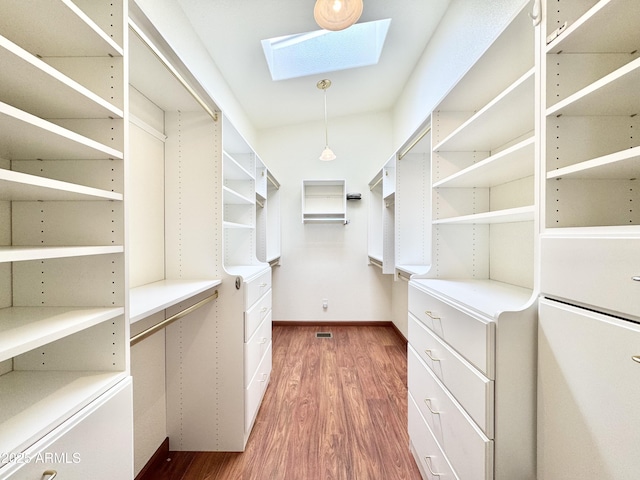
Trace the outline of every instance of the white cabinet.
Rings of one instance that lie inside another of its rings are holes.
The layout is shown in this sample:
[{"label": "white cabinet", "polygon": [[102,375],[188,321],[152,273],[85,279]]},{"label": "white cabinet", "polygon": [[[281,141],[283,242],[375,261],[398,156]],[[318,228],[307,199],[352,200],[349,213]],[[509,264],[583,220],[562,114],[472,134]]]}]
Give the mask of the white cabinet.
[{"label": "white cabinet", "polygon": [[345,180],[302,180],[302,223],[326,223],[330,222],[347,223],[346,210],[346,184]]},{"label": "white cabinet", "polygon": [[[530,17],[532,3],[528,1],[471,68],[437,105],[431,116],[430,147],[431,212],[428,233],[432,248],[431,258],[424,257],[429,269],[412,275],[409,285],[409,344],[414,354],[409,371],[409,390],[438,446],[459,479],[534,479],[536,470],[536,393],[536,311],[538,278],[539,134],[536,110],[539,106],[536,48],[537,32]],[[402,214],[401,196],[396,191],[396,217]],[[398,188],[403,184],[400,167],[404,159],[397,162]],[[403,250],[401,235],[396,235],[396,249]],[[414,448],[422,441],[411,436]]]},{"label": "white cabinet", "polygon": [[628,480],[637,478],[640,463],[635,448],[640,441],[640,423],[636,408],[640,399],[640,326],[636,323],[550,300],[542,299],[540,303],[539,366],[539,405],[538,478],[542,480],[568,480],[578,478],[594,478]]},{"label": "white cabinet", "polygon": [[[98,6],[86,1],[77,6],[67,1],[52,1],[36,7],[31,2],[5,1],[0,22],[0,224],[0,436],[0,478],[5,478],[14,467],[5,455],[18,457],[27,453],[29,447],[46,441],[51,432],[71,428],[95,404],[128,381],[128,329],[125,319],[126,304],[124,151],[125,125],[125,38],[126,0]],[[120,455],[120,466],[107,469],[107,473],[132,472],[131,451]],[[118,436],[128,438],[133,430],[130,420],[123,416]],[[91,469],[101,464],[95,456],[87,456],[84,468]],[[120,451],[116,445],[104,444],[105,457]],[[64,445],[80,450],[79,438]],[[124,398],[124,409],[131,408],[131,397]]]},{"label": "white cabinet", "polygon": [[109,480],[114,478],[127,479],[133,478],[132,464],[130,460],[133,447],[133,438],[131,434],[132,413],[131,404],[132,389],[131,380],[127,379],[96,399],[66,422],[49,433],[14,459],[13,463],[6,467],[8,475],[0,474],[0,478],[20,480],[47,480],[46,471],[58,478],[73,480],[85,480],[89,478],[99,480]]},{"label": "white cabinet", "polygon": [[[409,395],[417,405],[428,430],[457,477],[461,479],[535,479],[535,427],[536,336],[535,305],[528,289],[505,285],[501,295],[496,294],[495,285],[485,281],[476,282],[470,295],[461,303],[459,282],[433,279],[412,279],[409,283],[409,346],[408,383]],[[411,436],[411,442],[417,461],[424,463],[424,457],[431,454],[420,449],[424,439]],[[496,312],[497,305],[512,307],[503,312]]]},{"label": "white cabinet", "polygon": [[545,0],[544,5],[542,68],[544,82],[542,118],[545,181],[543,185],[544,217],[541,245],[541,291],[539,327],[538,415],[538,475],[540,480],[562,480],[586,475],[599,478],[631,479],[636,477],[639,465],[629,447],[639,442],[635,408],[639,400],[637,352],[640,290],[638,252],[640,238],[637,179],[640,172],[638,127],[640,56],[637,49],[640,3],[622,0],[557,1]]}]

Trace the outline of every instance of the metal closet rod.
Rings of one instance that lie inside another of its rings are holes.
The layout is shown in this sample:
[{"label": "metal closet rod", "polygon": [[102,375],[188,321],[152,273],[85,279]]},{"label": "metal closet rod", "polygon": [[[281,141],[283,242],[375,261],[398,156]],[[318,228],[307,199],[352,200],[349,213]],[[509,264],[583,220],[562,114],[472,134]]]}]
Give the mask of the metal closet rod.
[{"label": "metal closet rod", "polygon": [[187,91],[195,100],[211,117],[214,121],[218,121],[218,112],[213,111],[189,84],[153,44],[131,18],[129,20],[129,25],[135,33],[165,67]]},{"label": "metal closet rod", "polygon": [[398,160],[402,160],[402,159],[406,154],[410,152],[410,150],[428,134],[431,130],[431,125],[429,125],[426,129],[419,134],[411,143],[398,154]]},{"label": "metal closet rod", "polygon": [[155,325],[130,338],[130,346],[133,346],[151,335],[189,314],[208,303],[218,298],[218,290],[215,290],[211,295],[191,306],[175,314],[161,322]]}]

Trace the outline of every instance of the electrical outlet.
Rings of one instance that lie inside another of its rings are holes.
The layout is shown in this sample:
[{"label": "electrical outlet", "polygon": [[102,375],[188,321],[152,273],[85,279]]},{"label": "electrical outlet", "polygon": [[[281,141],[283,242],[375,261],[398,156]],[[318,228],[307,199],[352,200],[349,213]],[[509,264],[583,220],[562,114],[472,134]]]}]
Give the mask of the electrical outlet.
[{"label": "electrical outlet", "polygon": [[328,307],[328,299],[324,298],[322,301],[322,307],[323,309],[327,309]]}]

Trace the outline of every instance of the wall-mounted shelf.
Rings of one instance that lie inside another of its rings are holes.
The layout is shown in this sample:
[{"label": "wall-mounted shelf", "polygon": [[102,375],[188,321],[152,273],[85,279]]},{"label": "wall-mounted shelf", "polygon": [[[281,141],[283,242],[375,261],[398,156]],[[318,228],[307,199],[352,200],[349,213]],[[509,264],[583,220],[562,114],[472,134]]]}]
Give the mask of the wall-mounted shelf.
[{"label": "wall-mounted shelf", "polygon": [[302,223],[346,223],[346,184],[345,180],[302,180]]}]

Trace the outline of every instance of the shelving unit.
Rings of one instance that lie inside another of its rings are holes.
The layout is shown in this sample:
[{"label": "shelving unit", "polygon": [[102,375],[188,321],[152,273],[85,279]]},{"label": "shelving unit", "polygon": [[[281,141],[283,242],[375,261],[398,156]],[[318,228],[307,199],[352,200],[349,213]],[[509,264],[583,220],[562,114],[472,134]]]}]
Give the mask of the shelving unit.
[{"label": "shelving unit", "polygon": [[368,230],[368,256],[370,264],[380,267],[384,274],[394,274],[395,270],[395,193],[396,189],[395,180],[395,173],[396,155],[394,154],[370,182]]},{"label": "shelving unit", "polygon": [[302,219],[303,223],[346,223],[346,184],[345,180],[302,180]]},{"label": "shelving unit", "polygon": [[[637,255],[640,237],[640,213],[635,206],[640,199],[636,181],[640,172],[640,140],[638,136],[640,104],[640,63],[638,22],[640,18],[640,3],[626,0],[546,1],[542,50],[543,102],[542,107],[543,195],[541,249],[541,302],[539,324],[539,384],[547,387],[538,392],[539,414],[538,472],[540,480],[586,475],[614,478],[632,478],[640,465],[634,457],[622,453],[619,446],[635,444],[640,440],[637,429],[625,424],[624,428],[609,429],[622,418],[633,418],[633,405],[640,397],[640,390],[626,379],[638,373],[628,342],[635,335],[640,317],[639,284],[636,280],[640,267]],[[608,345],[606,363],[590,361],[587,352],[595,345]],[[570,439],[575,431],[590,431],[589,441],[574,443]],[[577,339],[578,348],[566,356],[564,344],[569,337]],[[605,377],[610,386],[604,393],[589,387]],[[604,400],[608,413],[605,429],[599,414]]]},{"label": "shelving unit", "polygon": [[[461,478],[503,479],[535,479],[535,374],[536,356],[535,328],[538,274],[539,150],[537,112],[539,108],[536,48],[540,29],[532,27],[530,1],[437,106],[431,116],[431,236],[433,257],[423,272],[412,275],[409,284],[409,344],[416,359],[411,361],[409,372],[409,393],[418,411],[411,414],[423,420],[435,446],[429,451],[418,451],[426,442],[416,437],[420,429],[412,428],[412,447],[423,469],[447,467]],[[425,464],[425,455],[446,458],[448,463]],[[443,408],[447,397],[453,406],[439,417],[432,412]],[[448,351],[457,353],[447,362],[441,358]],[[431,399],[432,408],[425,408],[424,395]],[[452,438],[465,439],[461,446]]]},{"label": "shelving unit", "polygon": [[[124,22],[127,2],[117,1],[104,8],[88,3],[80,6],[61,0],[34,7],[30,2],[6,1],[0,23],[0,159],[0,321],[0,451],[9,454],[37,453],[48,446],[64,443],[73,433],[78,418],[97,417],[108,410],[121,416],[120,430],[111,440],[131,450],[130,398],[113,404],[114,392],[130,392],[128,348],[129,339],[126,317],[124,146],[125,115]],[[132,457],[114,446],[113,453],[118,453],[120,466],[112,471],[98,471],[96,478],[110,478],[114,472],[132,473]],[[0,478],[21,478],[27,468],[22,462],[0,464]],[[101,464],[97,459],[87,455],[87,469]],[[61,469],[68,478],[81,478],[65,469]],[[51,462],[37,466],[45,471]]]},{"label": "shelving unit", "polygon": [[259,261],[270,264],[272,266],[278,265],[281,257],[281,230],[280,207],[280,184],[271,172],[264,167],[264,175],[260,174],[259,177],[264,179],[264,184],[261,188],[265,195],[256,193],[256,205],[257,251],[257,257]]}]

